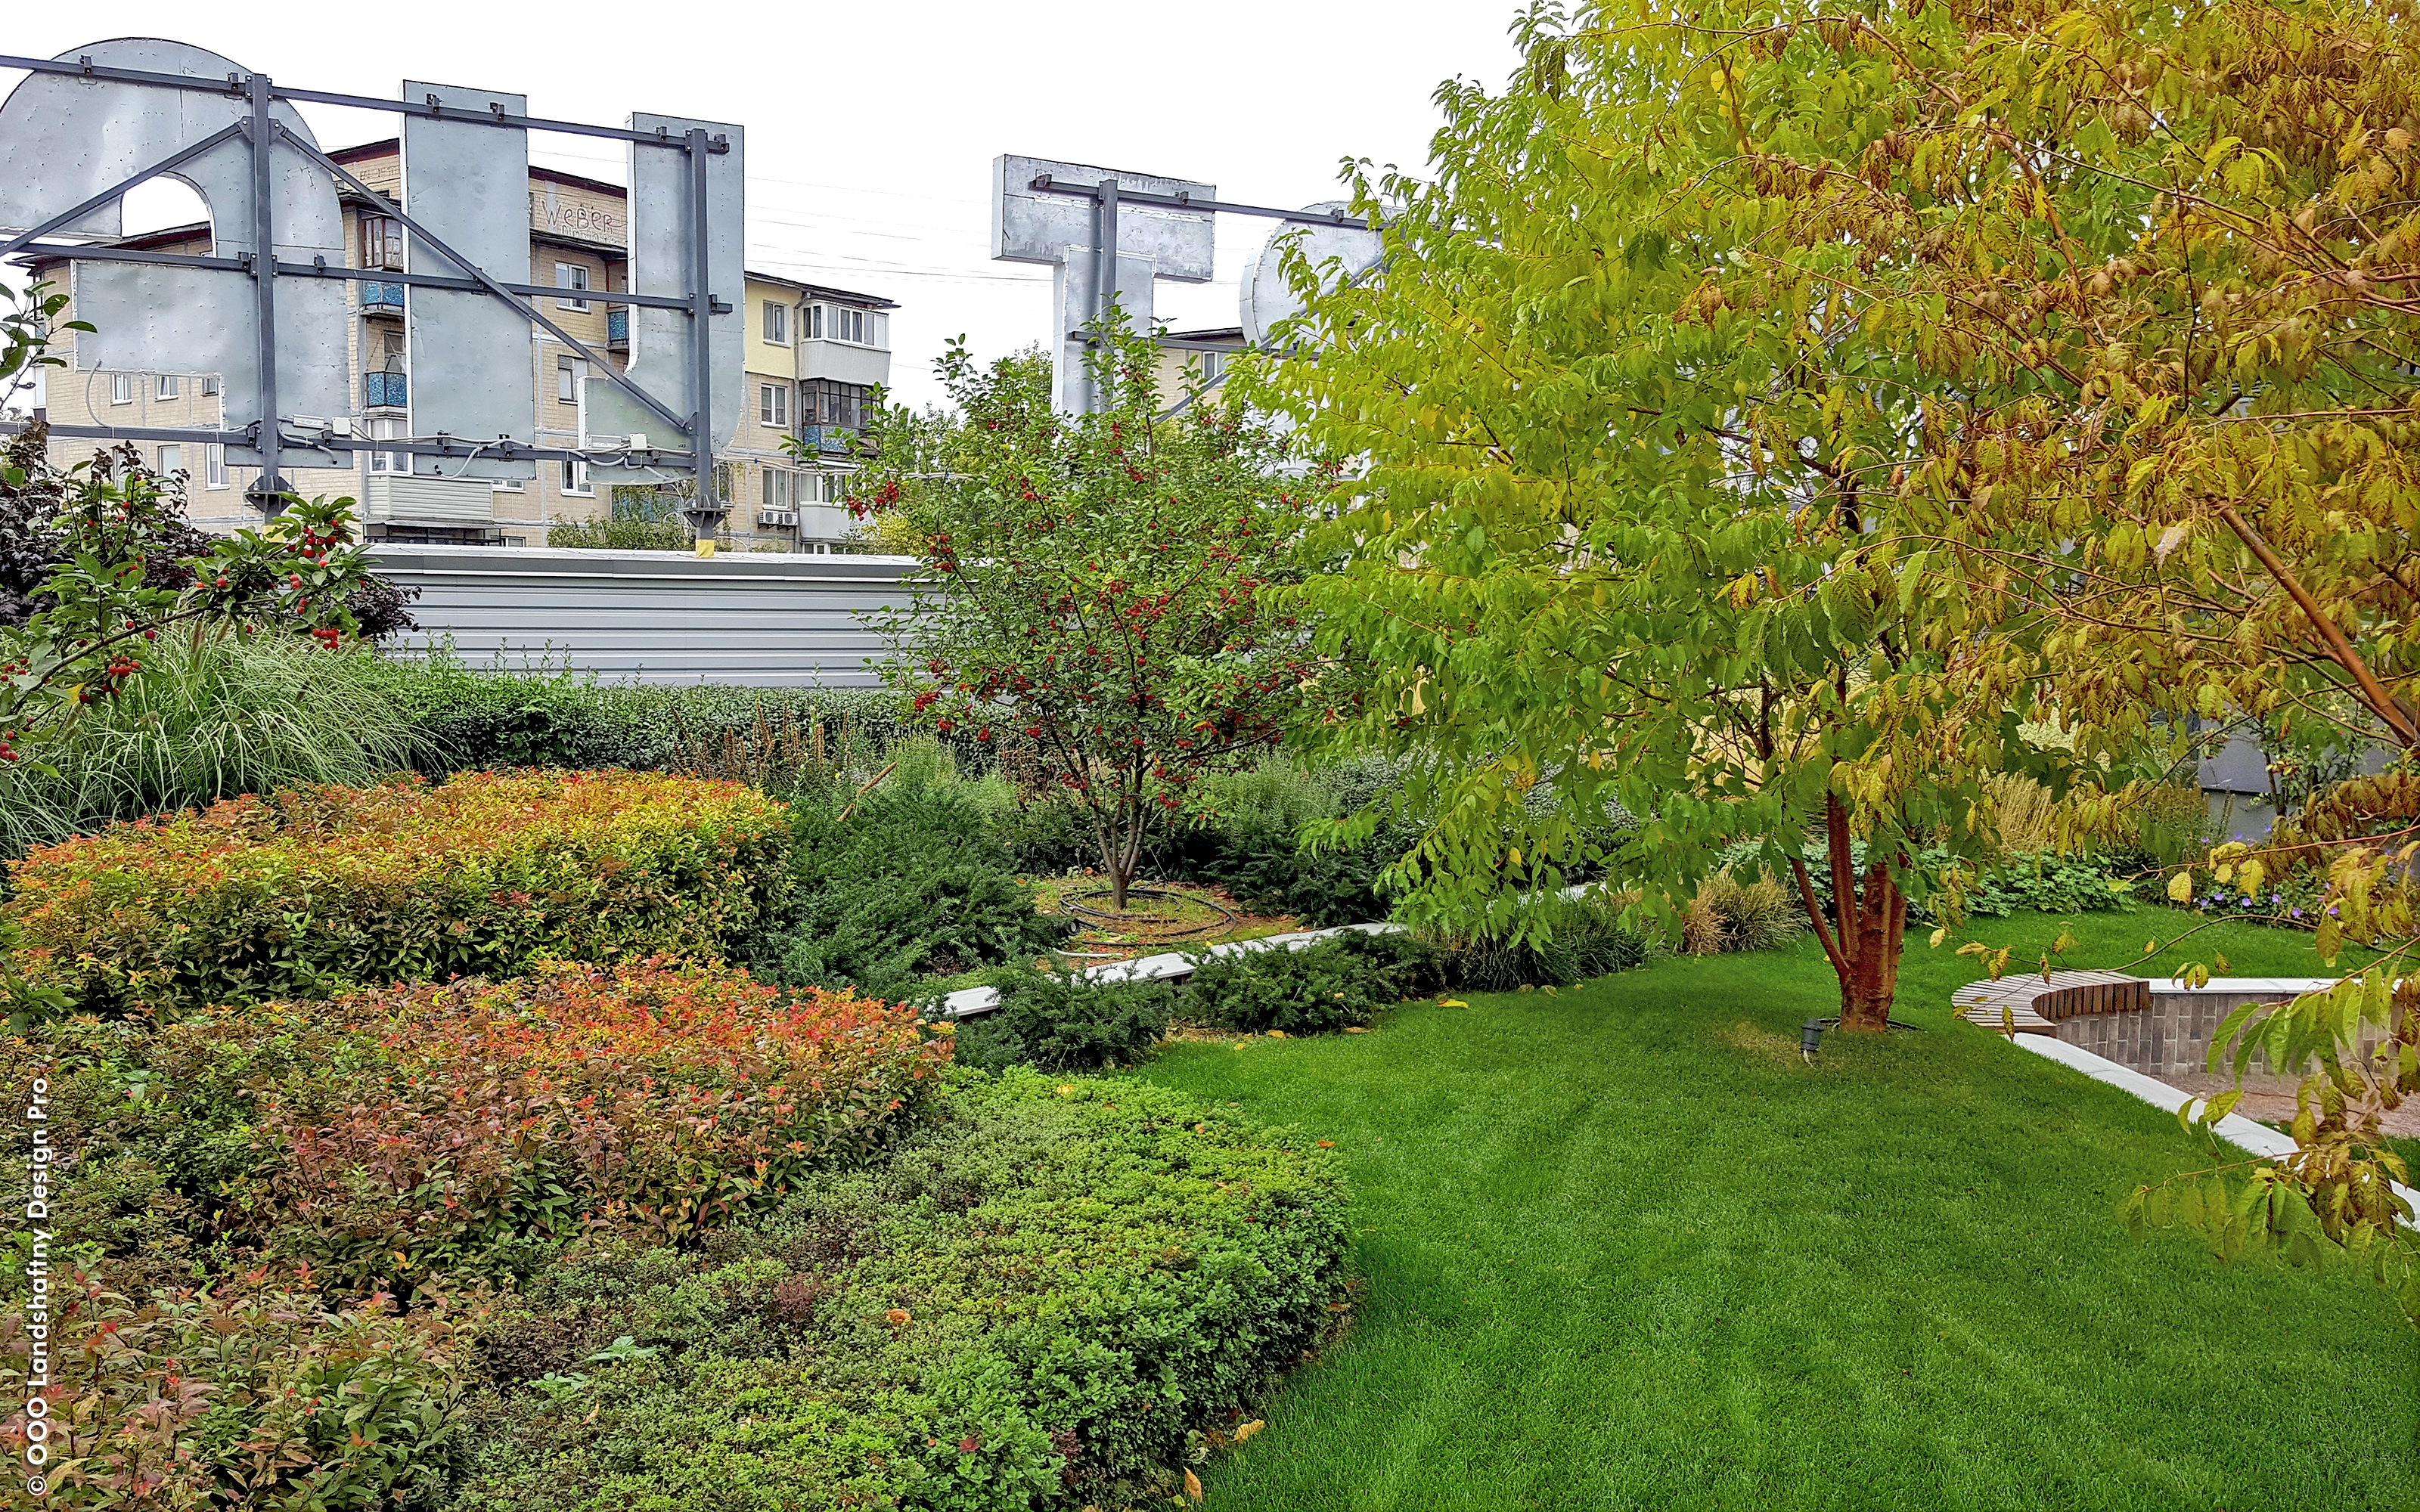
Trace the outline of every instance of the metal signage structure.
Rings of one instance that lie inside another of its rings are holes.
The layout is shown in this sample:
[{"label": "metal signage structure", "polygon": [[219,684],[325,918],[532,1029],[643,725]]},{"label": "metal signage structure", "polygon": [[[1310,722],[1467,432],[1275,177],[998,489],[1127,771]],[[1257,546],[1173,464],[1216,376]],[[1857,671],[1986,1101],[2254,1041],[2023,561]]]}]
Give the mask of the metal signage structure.
[{"label": "metal signage structure", "polygon": [[[53,426],[62,436],[224,443],[229,461],[262,469],[257,497],[272,511],[287,467],[348,467],[362,449],[410,456],[413,471],[504,480],[534,477],[536,462],[575,458],[635,483],[692,477],[695,513],[719,517],[712,455],[737,433],[742,393],[743,133],[737,125],[636,114],[621,128],[531,117],[521,95],[407,81],[399,101],[282,86],[198,46],[124,38],[44,59],[0,55],[0,67],[28,71],[0,109],[0,259],[70,262],[76,316],[99,328],[76,344],[76,368],[219,374],[227,423],[224,430]],[[630,204],[628,289],[591,291],[590,299],[630,308],[628,371],[566,332],[534,302],[562,290],[530,283],[528,133],[537,130],[626,143]],[[347,359],[348,282],[404,285],[411,382],[407,438],[357,435]],[[296,101],[402,116],[402,204],[378,193],[320,149]],[[212,248],[205,256],[118,247],[124,193],[163,176],[188,184],[209,207]],[[578,447],[539,446],[530,347],[533,325],[563,343],[611,386],[592,402]],[[405,227],[405,270],[349,267],[338,185]]]},{"label": "metal signage structure", "polygon": [[[1107,320],[1112,307],[1122,308],[1138,331],[1152,332],[1156,280],[1205,283],[1212,277],[1216,213],[1279,220],[1305,238],[1302,249],[1320,267],[1334,263],[1343,283],[1368,277],[1382,262],[1381,223],[1365,221],[1338,201],[1295,210],[1219,201],[1213,185],[1015,155],[1001,155],[993,163],[993,258],[1047,265],[1054,270],[1054,389],[1061,408],[1075,413],[1098,409],[1106,397],[1094,393],[1082,359],[1094,338],[1083,324]],[[1281,277],[1283,229],[1268,242],[1239,291],[1240,321],[1249,344],[1265,348],[1275,325],[1302,309]],[[1163,347],[1225,351],[1224,344],[1158,337]]]}]

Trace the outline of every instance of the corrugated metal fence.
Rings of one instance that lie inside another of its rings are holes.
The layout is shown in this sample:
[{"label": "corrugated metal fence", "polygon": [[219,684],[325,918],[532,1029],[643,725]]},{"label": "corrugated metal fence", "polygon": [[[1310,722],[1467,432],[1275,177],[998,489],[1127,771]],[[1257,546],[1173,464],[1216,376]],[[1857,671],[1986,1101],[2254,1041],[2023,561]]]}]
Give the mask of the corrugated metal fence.
[{"label": "corrugated metal fence", "polygon": [[400,587],[423,590],[410,610],[422,627],[414,644],[451,640],[457,654],[473,666],[547,659],[611,680],[678,684],[702,682],[753,687],[865,687],[876,682],[867,663],[880,649],[860,614],[896,602],[913,562],[903,558],[733,553],[702,560],[685,554],[375,544],[375,571]]}]

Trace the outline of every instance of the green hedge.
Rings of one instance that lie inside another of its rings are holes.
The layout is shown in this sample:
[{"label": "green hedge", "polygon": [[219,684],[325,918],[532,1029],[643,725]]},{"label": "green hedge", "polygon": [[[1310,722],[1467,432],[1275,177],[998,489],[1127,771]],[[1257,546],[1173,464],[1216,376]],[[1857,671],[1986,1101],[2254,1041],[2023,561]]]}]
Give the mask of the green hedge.
[{"label": "green hedge", "polygon": [[1301,1357],[1329,1321],[1348,1247],[1339,1180],[1330,1158],[1136,1082],[970,1077],[952,1096],[949,1121],[915,1138],[880,1167],[817,1186],[755,1227],[718,1232],[697,1253],[610,1246],[546,1272],[521,1291],[484,1345],[491,1390],[476,1404],[475,1454],[456,1504],[487,1512],[774,1512],[845,1506],[979,1510],[1126,1505],[1180,1492],[1187,1449]]},{"label": "green hedge", "polygon": [[764,719],[810,725],[820,717],[833,738],[847,725],[871,744],[888,744],[910,733],[899,722],[897,697],[883,689],[785,688],[612,684],[546,664],[473,669],[445,652],[394,663],[394,693],[414,731],[414,765],[432,773],[511,766],[666,769],[679,762],[683,731],[693,741],[719,741],[726,729],[747,735]]}]

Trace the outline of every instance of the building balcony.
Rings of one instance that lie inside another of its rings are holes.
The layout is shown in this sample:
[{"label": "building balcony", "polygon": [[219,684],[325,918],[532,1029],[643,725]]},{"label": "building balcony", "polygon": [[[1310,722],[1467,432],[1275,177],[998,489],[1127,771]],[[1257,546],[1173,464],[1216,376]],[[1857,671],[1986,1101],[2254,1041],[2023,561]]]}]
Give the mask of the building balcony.
[{"label": "building balcony", "polygon": [[400,318],[405,315],[404,285],[399,283],[377,282],[357,283],[359,308],[364,315],[387,316]]},{"label": "building balcony", "polygon": [[838,455],[871,455],[875,450],[871,441],[861,432],[851,427],[810,424],[799,426],[798,433],[801,444],[810,450],[821,454]]},{"label": "building balcony", "polygon": [[628,351],[629,342],[630,310],[627,307],[609,311],[607,315],[608,337],[608,349],[614,351]]},{"label": "building balcony", "polygon": [[364,405],[365,409],[389,408],[404,408],[408,403],[408,385],[406,373],[373,372],[364,375]]}]

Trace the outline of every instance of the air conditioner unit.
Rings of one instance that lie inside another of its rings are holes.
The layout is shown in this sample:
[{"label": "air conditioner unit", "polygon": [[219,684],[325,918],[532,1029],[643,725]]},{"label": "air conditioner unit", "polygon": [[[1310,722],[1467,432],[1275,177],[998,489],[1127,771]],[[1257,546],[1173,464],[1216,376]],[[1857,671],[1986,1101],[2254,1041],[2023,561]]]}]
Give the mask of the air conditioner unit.
[{"label": "air conditioner unit", "polygon": [[799,519],[796,510],[760,510],[757,519],[758,526],[796,527]]}]

